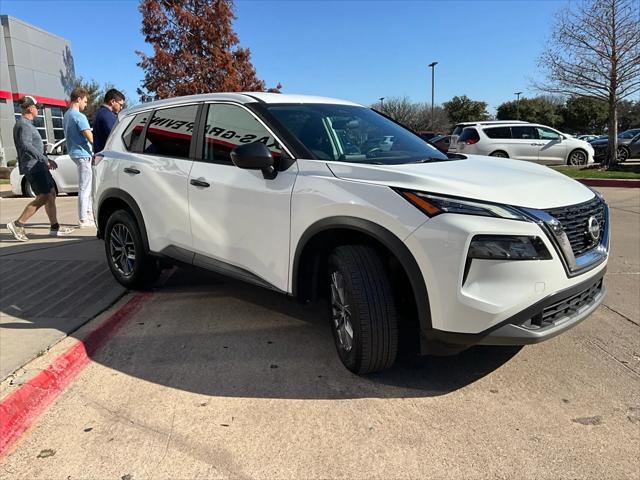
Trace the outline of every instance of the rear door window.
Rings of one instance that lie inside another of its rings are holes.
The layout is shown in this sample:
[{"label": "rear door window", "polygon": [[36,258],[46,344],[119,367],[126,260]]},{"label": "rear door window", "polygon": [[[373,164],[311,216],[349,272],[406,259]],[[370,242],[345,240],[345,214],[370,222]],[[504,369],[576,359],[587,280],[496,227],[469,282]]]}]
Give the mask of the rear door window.
[{"label": "rear door window", "polygon": [[177,158],[189,158],[190,146],[193,135],[194,125],[198,108],[198,105],[183,106],[156,110],[150,122],[146,134],[144,152],[149,154],[169,156]]},{"label": "rear door window", "polygon": [[122,136],[123,144],[128,151],[140,151],[140,144],[139,140],[146,124],[150,112],[144,112],[135,116],[125,131]]},{"label": "rear door window", "polygon": [[462,133],[458,139],[459,144],[460,143],[473,144],[477,143],[480,139],[478,132],[475,128],[465,128]]},{"label": "rear door window", "polygon": [[492,128],[484,128],[484,132],[489,138],[496,139],[507,139],[511,138],[511,131],[509,127],[494,127]]},{"label": "rear door window", "polygon": [[511,127],[512,135],[513,139],[537,139],[538,137],[537,129],[531,126],[519,126],[515,127]]}]

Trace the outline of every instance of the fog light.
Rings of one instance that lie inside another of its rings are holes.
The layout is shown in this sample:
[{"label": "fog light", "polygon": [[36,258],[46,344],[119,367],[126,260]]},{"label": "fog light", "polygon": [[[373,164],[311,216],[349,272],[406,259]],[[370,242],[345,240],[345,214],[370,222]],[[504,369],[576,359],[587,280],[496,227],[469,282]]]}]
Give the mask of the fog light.
[{"label": "fog light", "polygon": [[468,255],[468,259],[514,260],[549,260],[552,258],[544,243],[539,237],[517,236],[479,235],[473,237],[469,248]]}]

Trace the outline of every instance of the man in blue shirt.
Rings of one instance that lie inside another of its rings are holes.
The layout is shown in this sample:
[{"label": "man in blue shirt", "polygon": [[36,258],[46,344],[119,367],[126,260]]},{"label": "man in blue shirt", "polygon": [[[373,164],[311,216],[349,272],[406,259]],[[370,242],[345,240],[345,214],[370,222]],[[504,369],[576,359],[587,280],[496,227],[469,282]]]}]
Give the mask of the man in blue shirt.
[{"label": "man in blue shirt", "polygon": [[88,103],[88,92],[80,86],[71,91],[69,108],[64,115],[63,123],[68,153],[78,168],[78,180],[79,184],[78,203],[79,224],[80,228],[95,226],[93,218],[91,193],[92,181],[92,173],[91,164],[93,136],[89,123],[85,115],[81,113]]},{"label": "man in blue shirt", "polygon": [[124,107],[125,97],[121,92],[116,89],[111,89],[106,92],[103,103],[95,113],[93,121],[94,149],[96,153],[102,151],[105,147],[107,139],[111,131],[117,120],[117,115]]}]

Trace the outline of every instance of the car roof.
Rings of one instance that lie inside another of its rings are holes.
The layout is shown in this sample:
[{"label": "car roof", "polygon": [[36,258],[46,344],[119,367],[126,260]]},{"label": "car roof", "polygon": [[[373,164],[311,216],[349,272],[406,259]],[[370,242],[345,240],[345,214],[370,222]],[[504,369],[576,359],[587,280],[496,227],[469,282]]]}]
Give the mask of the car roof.
[{"label": "car roof", "polygon": [[465,122],[461,122],[455,125],[457,126],[467,126],[482,125],[505,124],[517,124],[530,123],[525,121],[511,120],[494,120],[492,121],[485,121]]},{"label": "car roof", "polygon": [[188,103],[196,103],[206,101],[226,101],[243,104],[251,103],[280,104],[331,104],[338,105],[363,106],[349,101],[327,97],[305,95],[291,94],[283,94],[263,92],[241,92],[239,93],[211,93],[177,97],[161,100],[153,101],[137,105],[123,111],[122,116],[133,114],[156,108],[182,105]]}]

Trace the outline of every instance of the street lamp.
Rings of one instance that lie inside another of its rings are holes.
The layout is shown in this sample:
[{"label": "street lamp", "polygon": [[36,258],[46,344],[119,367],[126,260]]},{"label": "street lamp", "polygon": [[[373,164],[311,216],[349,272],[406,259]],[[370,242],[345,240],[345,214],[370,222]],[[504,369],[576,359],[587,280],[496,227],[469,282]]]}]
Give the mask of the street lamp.
[{"label": "street lamp", "polygon": [[386,97],[381,97],[379,98],[380,102],[380,110],[382,113],[383,109],[383,102],[385,98]]},{"label": "street lamp", "polygon": [[517,96],[516,105],[516,120],[519,120],[519,99],[522,92],[514,92],[514,96],[515,94]]},{"label": "street lamp", "polygon": [[434,128],[434,78],[435,66],[439,63],[437,62],[433,62],[428,65],[432,70],[432,92],[431,99],[431,129],[433,132]]}]

